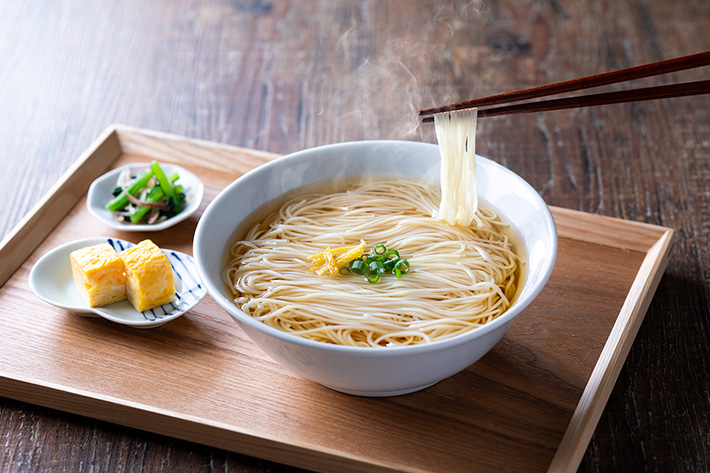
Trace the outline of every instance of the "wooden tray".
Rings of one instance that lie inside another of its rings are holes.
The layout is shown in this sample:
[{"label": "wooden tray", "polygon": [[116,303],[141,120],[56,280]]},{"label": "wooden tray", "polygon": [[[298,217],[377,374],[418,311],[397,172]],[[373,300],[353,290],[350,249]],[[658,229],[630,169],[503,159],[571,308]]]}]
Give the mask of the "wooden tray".
[{"label": "wooden tray", "polygon": [[[671,229],[553,208],[560,236],[557,264],[545,290],[490,353],[466,370],[421,392],[397,397],[374,399],[343,395],[292,374],[267,358],[208,296],[191,313],[158,329],[135,330],[100,319],[84,318],[41,302],[28,288],[28,273],[40,255],[60,244],[86,236],[114,236],[136,242],[149,236],[160,246],[191,253],[191,241],[198,218],[207,203],[234,178],[277,155],[120,126],[108,128],[0,246],[0,395],[279,462],[322,471],[572,471],[577,468],[667,263],[673,233]],[[172,230],[147,234],[123,233],[110,230],[90,216],[84,204],[89,182],[109,169],[128,162],[143,162],[153,158],[182,165],[202,177],[206,185],[205,202],[196,214]]]}]

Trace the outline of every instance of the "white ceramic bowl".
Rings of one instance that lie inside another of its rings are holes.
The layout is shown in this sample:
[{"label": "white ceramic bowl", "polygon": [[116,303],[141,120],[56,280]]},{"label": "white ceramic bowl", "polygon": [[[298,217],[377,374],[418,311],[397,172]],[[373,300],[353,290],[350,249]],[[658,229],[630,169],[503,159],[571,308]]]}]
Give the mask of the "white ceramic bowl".
[{"label": "white ceramic bowl", "polygon": [[502,316],[480,328],[446,340],[411,346],[374,348],[338,346],[299,338],[268,326],[243,313],[233,303],[230,293],[222,281],[221,272],[226,265],[228,248],[244,230],[239,225],[256,210],[293,189],[325,180],[356,176],[398,176],[429,180],[438,186],[440,162],[438,146],[432,144],[398,141],[359,141],[323,146],[294,153],[263,165],[239,178],[222,191],[207,207],[196,227],[193,251],[201,279],[212,296],[262,349],[275,360],[301,375],[338,391],[365,396],[385,396],[403,394],[423,389],[464,369],[479,359],[498,342],[521,312],[541,291],[553,269],[557,250],[557,234],[553,218],[545,202],[533,188],[513,172],[485,158],[477,157],[478,195],[494,207],[515,226],[521,238],[527,258],[526,278],[513,305]]}]

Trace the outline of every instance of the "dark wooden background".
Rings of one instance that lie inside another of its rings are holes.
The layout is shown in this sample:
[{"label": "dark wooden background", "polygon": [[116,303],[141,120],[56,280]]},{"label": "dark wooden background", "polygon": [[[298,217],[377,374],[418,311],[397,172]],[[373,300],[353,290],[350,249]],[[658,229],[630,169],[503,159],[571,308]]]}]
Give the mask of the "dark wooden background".
[{"label": "dark wooden background", "polygon": [[[0,1],[0,237],[9,232],[102,130],[115,122],[279,153],[345,140],[392,139],[435,141],[432,127],[417,127],[416,109],[647,63],[710,49],[710,0],[542,0],[406,1],[131,0],[112,2],[72,0]],[[670,263],[580,466],[580,471],[710,471],[710,96],[480,120],[477,151],[513,169],[530,182],[551,205],[671,227],[677,231]],[[291,472],[293,468],[19,402],[0,397],[0,471],[198,471]],[[706,68],[662,78],[647,79],[635,85],[654,85],[676,80],[709,78]]]}]

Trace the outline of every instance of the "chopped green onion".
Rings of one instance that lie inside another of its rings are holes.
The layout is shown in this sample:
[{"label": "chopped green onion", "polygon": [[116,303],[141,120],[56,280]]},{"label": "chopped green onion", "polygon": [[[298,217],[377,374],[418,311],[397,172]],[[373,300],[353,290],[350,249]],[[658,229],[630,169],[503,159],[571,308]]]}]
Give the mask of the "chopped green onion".
[{"label": "chopped green onion", "polygon": [[360,275],[364,275],[366,271],[366,265],[363,261],[359,259],[356,259],[350,262],[350,271],[356,274]]},{"label": "chopped green onion", "polygon": [[393,273],[397,279],[410,270],[410,266],[407,260],[400,258],[400,253],[396,250],[387,250],[384,244],[378,244],[372,250],[372,254],[365,254],[354,260],[350,261],[348,265],[340,269],[339,273],[345,275],[352,273],[364,276],[367,281],[371,283],[375,283],[379,281],[382,274],[389,272]]},{"label": "chopped green onion", "polygon": [[397,258],[395,259],[391,259],[387,260],[384,264],[384,269],[389,272],[393,270],[395,268],[396,264],[401,259]]},{"label": "chopped green onion", "polygon": [[395,266],[395,268],[399,270],[401,274],[405,274],[409,272],[410,268],[410,266],[409,262],[405,259],[402,259],[398,261],[398,262]]},{"label": "chopped green onion", "polygon": [[380,261],[373,261],[368,265],[371,272],[383,273],[385,271],[383,263]]}]

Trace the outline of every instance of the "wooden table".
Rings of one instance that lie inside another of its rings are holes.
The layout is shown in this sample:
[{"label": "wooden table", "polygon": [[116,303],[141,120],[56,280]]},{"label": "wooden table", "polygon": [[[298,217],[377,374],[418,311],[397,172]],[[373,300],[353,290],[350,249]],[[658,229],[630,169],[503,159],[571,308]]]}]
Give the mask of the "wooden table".
[{"label": "wooden table", "polygon": [[[682,7],[660,0],[516,2],[506,1],[451,2],[397,1],[221,1],[86,2],[68,1],[5,1],[0,3],[0,187],[5,198],[0,215],[0,236],[6,236],[98,134],[113,122],[277,153],[345,140],[402,139],[435,142],[432,127],[418,125],[414,113],[420,108],[543,84],[674,57],[710,49],[710,1],[687,0]],[[692,98],[480,120],[477,152],[504,164],[527,179],[551,205],[670,227],[676,231],[670,262],[580,466],[580,471],[710,471],[710,365],[708,357],[710,268],[710,97]],[[194,470],[291,471],[295,468],[2,398],[0,402],[0,470],[37,471],[190,471]],[[708,78],[708,68],[639,82],[651,85]]]}]

